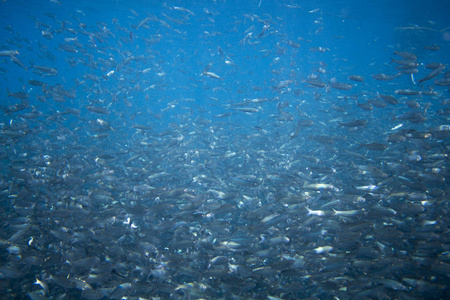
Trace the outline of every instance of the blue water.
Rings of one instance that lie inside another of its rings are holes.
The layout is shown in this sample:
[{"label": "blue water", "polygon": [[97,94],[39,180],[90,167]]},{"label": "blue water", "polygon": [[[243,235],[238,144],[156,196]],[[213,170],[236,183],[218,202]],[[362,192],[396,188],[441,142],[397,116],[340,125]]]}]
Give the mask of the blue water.
[{"label": "blue water", "polygon": [[[54,299],[58,296],[69,299],[171,298],[176,299],[337,299],[447,299],[450,269],[448,228],[449,124],[450,4],[446,1],[242,1],[5,1],[0,4],[0,69],[1,84],[0,149],[1,224],[0,291],[11,298]],[[387,104],[384,95],[395,97],[399,104]],[[429,63],[436,63],[433,76]],[[381,73],[390,80],[376,79]]]}]

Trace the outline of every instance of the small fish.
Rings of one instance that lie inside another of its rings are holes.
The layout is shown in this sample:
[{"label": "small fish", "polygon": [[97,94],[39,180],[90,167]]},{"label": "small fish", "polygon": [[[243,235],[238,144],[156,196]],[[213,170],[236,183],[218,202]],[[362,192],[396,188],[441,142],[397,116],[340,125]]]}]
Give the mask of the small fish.
[{"label": "small fish", "polygon": [[308,211],[308,215],[324,216],[325,216],[325,211],[319,210],[312,210],[307,207],[306,208]]},{"label": "small fish", "polygon": [[320,183],[316,184],[306,184],[302,187],[307,190],[321,191],[328,190],[334,191],[338,191],[340,190],[331,184]]},{"label": "small fish", "polygon": [[401,52],[395,51],[394,53],[399,56],[405,59],[410,60],[417,60],[417,56],[415,54],[408,52],[405,51]]},{"label": "small fish", "polygon": [[439,67],[435,69],[434,69],[417,83],[420,85],[423,82],[434,78],[438,76],[438,75],[442,73],[442,72],[446,67],[447,66],[443,65]]},{"label": "small fish", "polygon": [[359,210],[352,210],[344,211],[340,211],[333,209],[335,215],[338,216],[354,216],[358,215],[363,211]]},{"label": "small fish", "polygon": [[352,85],[340,82],[339,82],[334,78],[332,78],[330,82],[330,86],[336,89],[341,90],[348,90],[352,89],[353,86]]},{"label": "small fish", "polygon": [[12,62],[24,69],[27,70],[28,70],[24,64],[15,56],[12,56],[10,57]]},{"label": "small fish", "polygon": [[379,81],[390,81],[402,75],[401,74],[400,72],[395,75],[388,75],[381,73],[373,75],[371,76],[375,79]]},{"label": "small fish", "polygon": [[216,79],[223,80],[220,76],[212,72],[206,71],[204,73],[203,71],[201,75],[204,75],[211,78]]},{"label": "small fish", "polygon": [[8,88],[7,91],[8,97],[12,97],[20,99],[27,99],[29,98],[29,94],[25,92],[10,92]]},{"label": "small fish", "polygon": [[425,46],[424,49],[427,50],[434,51],[438,51],[440,50],[440,46],[436,44],[432,44],[434,45]]},{"label": "small fish", "polygon": [[355,120],[347,122],[339,122],[339,127],[343,126],[346,127],[361,127],[366,125],[367,124],[367,120],[360,119],[356,119],[358,120]]},{"label": "small fish", "polygon": [[379,190],[379,187],[375,185],[369,185],[365,186],[355,186],[356,189],[361,191],[372,192]]},{"label": "small fish", "polygon": [[397,105],[399,102],[395,97],[388,95],[379,94],[379,97],[383,100],[389,104],[393,105]]},{"label": "small fish", "polygon": [[1,51],[0,52],[0,56],[10,56],[10,57],[14,56],[19,55],[19,52],[15,50],[3,50]]},{"label": "small fish", "polygon": [[357,75],[350,75],[348,78],[353,81],[360,82],[364,82],[364,77]]},{"label": "small fish", "polygon": [[331,252],[333,249],[333,247],[331,246],[321,246],[323,247],[318,247],[312,250],[317,254],[320,254],[327,253]]},{"label": "small fish", "polygon": [[395,90],[395,94],[402,95],[417,95],[421,93],[421,91],[419,91],[408,89],[397,89],[399,90]]},{"label": "small fish", "polygon": [[56,75],[58,72],[57,70],[51,67],[45,66],[34,66],[31,68],[33,68],[43,73],[52,75]]},{"label": "small fish", "polygon": [[34,80],[29,80],[28,83],[34,86],[43,86],[44,83],[40,81]]},{"label": "small fish", "polygon": [[107,114],[109,113],[108,110],[102,107],[90,105],[86,106],[86,107],[89,111],[101,114]]},{"label": "small fish", "polygon": [[237,107],[233,109],[243,112],[250,113],[255,113],[259,111],[257,108],[247,107]]}]

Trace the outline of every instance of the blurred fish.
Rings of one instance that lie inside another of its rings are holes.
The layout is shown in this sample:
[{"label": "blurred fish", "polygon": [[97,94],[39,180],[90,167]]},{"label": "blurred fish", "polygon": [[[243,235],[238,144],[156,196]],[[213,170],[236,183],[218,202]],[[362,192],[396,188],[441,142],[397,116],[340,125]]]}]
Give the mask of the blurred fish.
[{"label": "blurred fish", "polygon": [[434,69],[428,74],[423,78],[419,80],[418,84],[420,85],[423,82],[434,78],[441,74],[442,72],[446,67],[445,64]]}]

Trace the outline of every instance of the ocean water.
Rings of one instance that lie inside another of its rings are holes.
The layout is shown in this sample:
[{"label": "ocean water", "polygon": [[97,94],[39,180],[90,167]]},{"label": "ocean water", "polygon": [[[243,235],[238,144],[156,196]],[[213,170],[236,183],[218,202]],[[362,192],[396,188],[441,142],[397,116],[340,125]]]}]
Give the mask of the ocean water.
[{"label": "ocean water", "polygon": [[4,1],[0,5],[0,72],[1,80],[0,153],[0,293],[7,299],[448,299],[450,277],[449,200],[450,82],[450,4],[446,1],[248,1],[43,1]]}]

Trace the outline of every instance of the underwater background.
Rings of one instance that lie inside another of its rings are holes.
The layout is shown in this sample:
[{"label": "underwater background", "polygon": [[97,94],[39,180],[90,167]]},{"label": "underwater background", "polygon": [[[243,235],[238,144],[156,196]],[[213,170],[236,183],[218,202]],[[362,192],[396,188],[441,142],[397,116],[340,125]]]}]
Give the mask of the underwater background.
[{"label": "underwater background", "polygon": [[17,1],[6,0],[0,3],[0,216],[0,294],[7,299],[449,299],[450,272],[449,196],[450,88],[450,4],[446,1],[159,1],[71,1],[67,0]]}]

